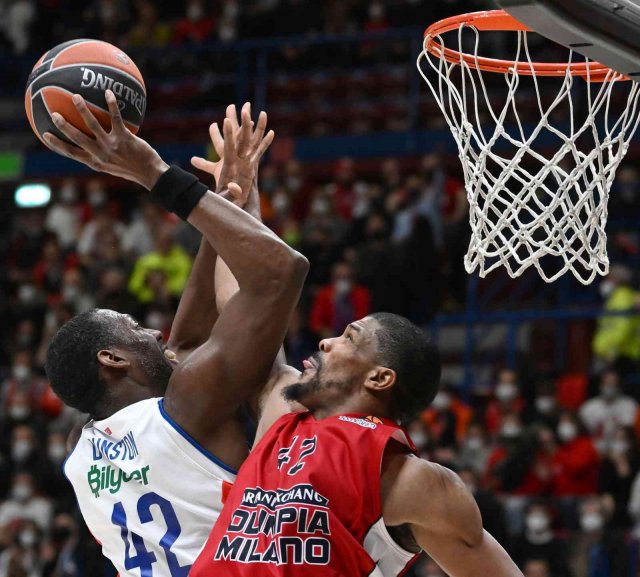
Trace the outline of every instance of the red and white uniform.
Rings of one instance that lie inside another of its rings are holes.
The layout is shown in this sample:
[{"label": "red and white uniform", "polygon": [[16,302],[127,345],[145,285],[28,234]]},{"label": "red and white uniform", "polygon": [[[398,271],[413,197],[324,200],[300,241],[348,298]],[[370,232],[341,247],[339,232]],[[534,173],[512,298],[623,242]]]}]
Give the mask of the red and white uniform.
[{"label": "red and white uniform", "polygon": [[355,414],[341,415],[319,420],[306,412],[284,415],[273,425],[253,450],[241,469],[218,521],[190,573],[190,577],[260,577],[264,576],[345,577],[393,577],[403,573],[417,556],[397,546],[386,530],[382,517],[380,477],[383,454],[390,438],[412,447],[402,429],[390,421]]}]

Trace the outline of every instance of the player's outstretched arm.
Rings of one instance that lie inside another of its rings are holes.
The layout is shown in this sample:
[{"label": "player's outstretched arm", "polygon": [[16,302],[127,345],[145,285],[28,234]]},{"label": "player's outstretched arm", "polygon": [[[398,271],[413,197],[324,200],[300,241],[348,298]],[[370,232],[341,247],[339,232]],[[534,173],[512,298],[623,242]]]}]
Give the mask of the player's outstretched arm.
[{"label": "player's outstretched arm", "polygon": [[[218,154],[224,149],[225,164],[221,175],[220,164],[197,157],[192,158],[193,166],[217,179],[218,183],[224,182],[233,175],[244,193],[248,188],[248,196],[242,199],[246,202],[244,209],[261,222],[260,201],[257,173],[257,166],[252,166],[238,157],[234,148],[228,149],[229,138],[223,139],[216,125],[211,125],[210,132],[212,143]],[[249,401],[252,408],[259,420],[255,443],[259,440],[266,430],[282,415],[303,407],[296,407],[285,401],[281,394],[282,388],[299,378],[300,372],[287,364],[285,352],[282,347],[276,358],[270,375],[263,388]],[[215,276],[217,309],[220,313],[238,289],[235,279],[224,261],[219,258],[216,263]],[[265,112],[261,112],[252,139],[252,146],[257,146],[266,131],[267,116]],[[232,125],[233,133],[237,134],[240,129],[234,105],[227,107],[227,117]],[[242,123],[250,122],[250,106],[246,103],[242,110]],[[272,130],[265,138],[274,136]]]},{"label": "player's outstretched arm", "polygon": [[[194,350],[208,340],[211,331],[221,309],[216,303],[221,299],[227,300],[239,289],[236,280],[217,257],[217,253],[205,237],[203,237],[187,284],[182,294],[172,327],[168,345],[171,350],[175,352],[179,361],[183,360]],[[252,184],[255,180],[260,157],[254,154],[258,150],[264,152],[274,137],[273,130],[265,135],[267,120],[266,112],[261,113],[255,130],[252,135],[249,157],[253,162],[245,162],[237,158],[236,140],[239,129],[235,105],[227,107],[226,116],[233,124],[233,138],[224,140],[217,124],[213,123],[209,130],[214,148],[219,158],[216,163],[194,157],[191,163],[212,175],[216,184],[216,192],[224,193],[232,179],[241,187],[241,194],[235,198],[226,197],[243,208],[247,202]],[[250,106],[247,102],[242,110],[250,111]]]},{"label": "player's outstretched arm", "polygon": [[409,525],[417,545],[433,558],[450,577],[522,577],[522,574],[506,552],[489,533],[483,530],[481,516],[474,499],[457,475],[448,469],[415,457],[398,453],[387,460],[382,475],[383,517],[387,526]]},{"label": "player's outstretched arm", "polygon": [[[230,415],[235,413],[243,400],[265,383],[284,337],[292,313],[297,303],[308,269],[307,259],[289,247],[267,228],[241,209],[212,192],[206,191],[187,214],[187,220],[202,233],[225,261],[238,282],[239,290],[230,300],[215,324],[207,342],[196,350],[174,370],[165,397],[165,408],[170,416],[206,447],[215,450],[209,441]],[[52,115],[55,124],[76,146],[64,142],[49,133],[45,137],[49,145],[56,151],[86,164],[92,168],[128,179],[158,193],[158,180],[168,174],[169,167],[146,142],[130,133],[123,124],[114,94],[107,90],[106,97],[112,119],[112,128],[109,133],[102,129],[82,98],[74,98],[78,111],[94,136],[89,137],[73,127],[57,114]],[[248,123],[238,136],[238,156],[246,159],[250,143],[251,131]],[[224,138],[231,137],[232,126],[225,119]],[[210,383],[215,380],[225,385],[215,388],[216,394],[212,394]]]}]

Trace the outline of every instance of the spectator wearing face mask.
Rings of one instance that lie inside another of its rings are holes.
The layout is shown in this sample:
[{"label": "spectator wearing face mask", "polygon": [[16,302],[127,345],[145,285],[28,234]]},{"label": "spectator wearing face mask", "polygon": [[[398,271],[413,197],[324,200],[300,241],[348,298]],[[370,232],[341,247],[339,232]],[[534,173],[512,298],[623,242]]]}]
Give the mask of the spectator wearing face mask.
[{"label": "spectator wearing face mask", "polygon": [[32,474],[25,472],[19,472],[14,475],[12,481],[12,486],[9,499],[0,504],[0,531],[5,530],[9,524],[17,520],[29,520],[34,522],[40,530],[46,531],[50,525],[52,514],[52,506],[49,500],[36,494],[36,487],[34,478]]},{"label": "spectator wearing face mask", "polygon": [[559,497],[567,497],[592,495],[596,493],[598,485],[599,456],[586,430],[576,415],[570,412],[563,412],[560,417],[556,431],[559,442],[553,457],[553,471],[551,485],[552,495]]},{"label": "spectator wearing face mask", "polygon": [[622,394],[619,374],[612,370],[607,370],[602,375],[600,385],[600,394],[586,402],[580,409],[580,417],[595,440],[597,449],[602,453],[606,451],[614,433],[620,427],[630,427],[635,424],[638,410],[638,404],[634,399]]},{"label": "spectator wearing face mask", "polygon": [[331,337],[337,334],[341,334],[350,323],[369,314],[370,310],[370,293],[366,287],[356,284],[351,266],[345,262],[339,262],[332,268],[332,283],[319,289],[314,299],[311,309],[309,326],[312,331],[321,338]]},{"label": "spectator wearing face mask", "polygon": [[414,419],[408,426],[407,428],[410,438],[418,450],[418,453],[428,458],[431,440],[428,430],[424,423],[421,419]]},{"label": "spectator wearing face mask", "polygon": [[632,485],[640,467],[640,458],[636,439],[632,429],[628,428],[619,428],[614,435],[603,458],[599,476],[598,491],[613,502],[613,510],[610,522],[611,527],[628,528],[630,523],[627,507],[630,497]]},{"label": "spectator wearing face mask", "polygon": [[[33,356],[30,350],[25,349],[14,352],[10,375],[2,384],[0,391],[0,406],[12,422],[23,422],[28,419],[33,408],[37,408],[46,388],[46,382],[33,371]],[[17,400],[16,395],[20,396]]]},{"label": "spectator wearing face mask", "polygon": [[555,395],[555,386],[553,382],[543,381],[536,385],[536,394],[533,405],[534,412],[531,416],[533,422],[542,423],[554,429],[555,429],[558,422],[560,408]]},{"label": "spectator wearing face mask", "polygon": [[33,474],[36,479],[43,480],[49,471],[49,464],[43,451],[41,451],[38,437],[33,427],[29,425],[24,424],[15,426],[12,432],[9,456],[11,465],[13,471],[24,471]]},{"label": "spectator wearing face mask", "polygon": [[524,509],[530,497],[545,493],[547,485],[547,480],[538,474],[537,460],[539,456],[538,442],[536,437],[525,432],[522,425],[520,418],[517,414],[504,415],[497,444],[488,459],[487,466],[483,479],[483,486],[492,491],[497,492],[503,495],[508,524],[510,532],[515,533],[522,531]]},{"label": "spectator wearing face mask", "polygon": [[85,575],[94,575],[94,573],[87,565],[89,551],[85,551],[80,539],[77,523],[69,513],[60,513],[53,518],[46,555],[46,561],[43,566],[42,577],[81,577]]},{"label": "spectator wearing face mask", "polygon": [[552,514],[545,503],[537,501],[528,506],[525,515],[525,530],[515,538],[511,550],[512,555],[514,560],[519,567],[524,567],[525,560],[533,558],[546,560],[554,577],[566,577],[570,575],[568,567],[565,543],[556,537],[552,527]]},{"label": "spectator wearing face mask", "polygon": [[458,468],[469,468],[477,474],[482,475],[486,468],[488,460],[492,450],[487,442],[486,433],[483,427],[480,423],[473,423],[469,425],[467,433],[460,446],[457,464]]},{"label": "spectator wearing face mask", "polygon": [[42,571],[43,565],[41,552],[42,532],[38,525],[31,521],[24,521],[16,524],[9,546],[0,555],[0,577],[42,577]]},{"label": "spectator wearing face mask", "polygon": [[484,490],[480,486],[480,479],[479,474],[472,469],[468,468],[459,468],[457,472],[465,485],[474,498],[477,504],[481,514],[484,528],[504,547],[508,547],[508,536],[505,518],[504,508],[501,503],[491,491]]},{"label": "spectator wearing face mask", "polygon": [[523,399],[520,396],[520,391],[518,385],[518,380],[516,372],[510,369],[504,369],[499,372],[498,376],[497,383],[494,389],[494,399],[488,404],[485,416],[485,424],[487,431],[491,434],[495,434],[501,429],[502,419],[505,414],[520,414],[523,410],[525,404]]},{"label": "spectator wearing face mask", "polygon": [[165,226],[158,234],[156,241],[156,250],[141,257],[136,262],[129,281],[129,289],[141,304],[147,304],[167,298],[178,298],[185,286],[191,270],[192,260],[188,254],[174,242],[171,229]]},{"label": "spectator wearing face mask", "polygon": [[473,416],[472,410],[459,397],[453,387],[446,384],[442,386],[428,409],[422,413],[422,418],[435,442],[439,445],[450,446],[458,446],[464,439],[470,422]]},{"label": "spectator wearing face mask", "polygon": [[[609,364],[616,363],[621,368],[631,365],[640,358],[640,316],[604,316],[599,319],[592,343],[593,353],[598,361]],[[604,302],[604,308],[606,312],[630,311],[636,308],[639,294],[631,287],[632,273],[628,268],[620,265],[612,265],[609,274],[600,284],[599,289]]]},{"label": "spectator wearing face mask", "polygon": [[40,483],[45,494],[52,499],[55,499],[57,507],[64,510],[74,510],[75,499],[72,487],[65,477],[63,471],[62,466],[67,454],[66,440],[67,435],[60,430],[53,429],[48,436],[46,446],[46,454],[42,456],[44,462],[44,466],[40,477]]},{"label": "spectator wearing face mask", "polygon": [[78,238],[80,230],[80,210],[78,204],[78,191],[76,182],[72,179],[66,179],[62,184],[58,192],[56,202],[51,204],[46,216],[45,226],[48,231],[55,234],[61,249],[65,252],[72,250]]},{"label": "spectator wearing face mask", "polygon": [[579,522],[580,530],[572,534],[569,545],[569,567],[574,576],[600,577],[629,577],[629,552],[625,544],[624,532],[607,526],[607,510],[600,497],[593,496],[584,500],[580,507]]}]

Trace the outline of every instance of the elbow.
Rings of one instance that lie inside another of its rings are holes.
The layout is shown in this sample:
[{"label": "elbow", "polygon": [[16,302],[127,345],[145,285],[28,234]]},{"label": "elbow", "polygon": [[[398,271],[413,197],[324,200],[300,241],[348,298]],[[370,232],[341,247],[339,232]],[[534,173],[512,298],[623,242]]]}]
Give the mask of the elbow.
[{"label": "elbow", "polygon": [[310,267],[310,263],[306,257],[300,253],[292,249],[290,249],[292,253],[291,258],[291,265],[290,263],[292,277],[301,285],[303,284],[307,276]]},{"label": "elbow", "polygon": [[283,243],[271,256],[269,271],[269,284],[274,288],[276,292],[289,292],[293,290],[301,290],[309,270],[309,262],[306,257]]}]

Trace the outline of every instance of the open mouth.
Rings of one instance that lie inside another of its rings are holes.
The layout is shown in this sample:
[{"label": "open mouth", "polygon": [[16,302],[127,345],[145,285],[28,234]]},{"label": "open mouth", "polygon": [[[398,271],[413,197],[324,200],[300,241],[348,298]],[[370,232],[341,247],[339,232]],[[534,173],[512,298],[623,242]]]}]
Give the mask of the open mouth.
[{"label": "open mouth", "polygon": [[309,357],[309,358],[302,361],[302,364],[305,370],[310,369],[318,370],[318,363],[313,357]]}]

